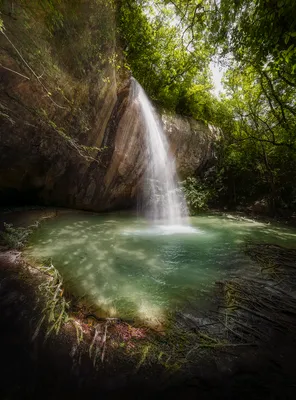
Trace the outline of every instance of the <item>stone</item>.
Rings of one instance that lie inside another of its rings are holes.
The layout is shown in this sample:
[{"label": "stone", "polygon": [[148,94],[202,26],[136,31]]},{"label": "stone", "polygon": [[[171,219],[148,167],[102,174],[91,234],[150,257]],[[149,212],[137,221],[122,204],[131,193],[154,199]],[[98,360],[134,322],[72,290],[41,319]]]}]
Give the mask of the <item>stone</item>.
[{"label": "stone", "polygon": [[[119,63],[123,58],[121,50],[116,43],[116,14],[110,3],[102,0],[89,0],[87,8],[81,1],[78,22],[71,17],[70,3],[65,6],[65,24],[75,37],[68,35],[68,31],[62,33],[63,47],[58,41],[59,31],[49,36],[44,14],[40,14],[38,21],[25,2],[18,5],[19,18],[12,18],[3,13],[5,32],[26,61],[40,78],[36,78],[7,39],[1,34],[0,63],[16,73],[0,68],[0,205],[38,204],[98,211],[129,208],[135,205],[140,190],[146,165],[144,131],[137,105],[130,102],[130,85],[128,73],[109,60],[116,54]],[[192,175],[214,157],[213,146],[216,136],[207,125],[194,119],[162,112],[161,116],[171,147],[171,151],[175,154],[178,171],[182,179]],[[83,146],[100,147],[101,151],[93,150],[89,153]],[[29,23],[23,25],[24,14]],[[26,79],[19,74],[31,78]]]}]

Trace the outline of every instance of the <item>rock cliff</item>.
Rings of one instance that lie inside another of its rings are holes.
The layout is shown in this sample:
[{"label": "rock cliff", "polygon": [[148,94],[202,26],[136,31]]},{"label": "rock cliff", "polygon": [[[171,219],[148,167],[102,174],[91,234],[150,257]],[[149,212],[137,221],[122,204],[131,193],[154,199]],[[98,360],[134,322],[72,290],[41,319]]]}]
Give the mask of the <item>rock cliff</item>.
[{"label": "rock cliff", "polygon": [[[0,204],[38,203],[99,211],[129,207],[134,204],[145,167],[143,128],[136,104],[129,101],[130,86],[116,32],[116,9],[113,3],[101,0],[57,2],[58,7],[50,8],[51,2],[34,0],[27,2],[20,0],[13,2],[6,0],[0,6],[5,29],[0,33],[0,78],[1,82],[0,111]],[[163,113],[162,119],[171,144],[171,149],[175,153],[179,172],[182,177],[192,174],[213,156],[212,147],[215,135],[206,125],[192,119]]]}]

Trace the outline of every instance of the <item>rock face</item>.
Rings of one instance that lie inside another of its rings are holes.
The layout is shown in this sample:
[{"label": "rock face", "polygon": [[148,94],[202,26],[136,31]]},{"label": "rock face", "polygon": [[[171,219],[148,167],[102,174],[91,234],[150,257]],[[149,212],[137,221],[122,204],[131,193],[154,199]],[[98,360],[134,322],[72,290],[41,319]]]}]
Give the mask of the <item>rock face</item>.
[{"label": "rock face", "polygon": [[212,161],[214,157],[214,151],[213,146],[219,135],[218,130],[211,126],[207,126],[204,122],[195,120],[192,118],[163,113],[162,118],[164,129],[168,137],[171,144],[171,149],[176,158],[177,168],[180,178],[185,178],[193,175],[204,168],[208,162]]},{"label": "rock face", "polygon": [[[120,47],[116,39],[116,12],[111,3],[97,0],[61,3],[58,15],[52,15],[52,10],[40,6],[37,0],[26,2],[17,1],[12,11],[10,1],[1,3],[5,32],[0,35],[1,47],[0,142],[0,204],[11,204],[38,203],[99,211],[129,207],[135,203],[146,163],[142,126],[137,105],[130,102],[130,88],[128,76],[122,67]],[[192,174],[213,157],[212,145],[216,135],[204,124],[189,118],[163,114],[162,119],[171,144],[171,148],[176,156],[179,173],[183,177]]]}]

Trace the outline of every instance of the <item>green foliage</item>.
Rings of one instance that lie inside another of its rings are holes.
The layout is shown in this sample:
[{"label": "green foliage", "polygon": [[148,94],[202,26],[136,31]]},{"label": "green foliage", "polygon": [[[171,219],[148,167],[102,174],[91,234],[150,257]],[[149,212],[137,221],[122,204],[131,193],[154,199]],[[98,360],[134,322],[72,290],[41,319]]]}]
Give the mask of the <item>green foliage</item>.
[{"label": "green foliage", "polygon": [[[130,0],[117,2],[118,41],[123,48],[126,59],[125,66],[144,87],[154,102],[167,109],[212,123],[221,129],[222,137],[217,148],[218,160],[215,177],[211,183],[213,189],[219,196],[220,201],[232,206],[263,198],[267,200],[272,211],[278,208],[296,209],[296,185],[294,177],[296,162],[296,6],[295,0]],[[3,17],[10,14],[10,8],[14,9],[18,21],[25,27],[22,37],[26,37],[37,32],[36,25],[43,36],[45,27],[46,43],[53,45],[59,55],[58,64],[66,66],[79,81],[91,72],[103,85],[98,89],[106,93],[111,79],[106,72],[106,65],[121,69],[120,58],[114,51],[115,31],[111,15],[114,11],[114,3],[100,0],[90,2],[88,11],[79,0],[71,0],[64,2],[60,0],[17,0],[22,7],[11,7],[8,1],[3,11]],[[74,102],[66,89],[60,92],[60,84],[44,87],[49,104],[59,108],[69,107],[72,113],[86,108],[90,98],[86,87],[79,92],[84,101]],[[30,56],[29,65],[33,60],[38,67],[38,82],[44,84],[47,75],[52,75],[52,81],[59,82],[61,69],[53,63],[47,44]],[[212,95],[210,61],[213,56],[219,56],[227,70],[224,79],[225,95],[219,100]],[[79,145],[50,113],[47,124],[74,149],[90,160],[99,149]],[[207,203],[207,195],[200,195],[207,190],[192,183],[190,198],[194,208],[203,208],[203,203]],[[88,120],[81,117],[79,112],[80,131],[88,132]],[[0,16],[0,30],[5,37],[3,23]],[[46,76],[39,68],[39,64],[44,65]],[[92,15],[86,21],[84,13]]]},{"label": "green foliage", "polygon": [[277,79],[272,71],[265,69],[259,69],[252,66],[248,67],[243,70],[239,67],[238,63],[234,62],[232,70],[228,70],[225,79],[226,95],[222,100],[232,121],[225,125],[221,164],[221,170],[223,169],[224,183],[227,188],[228,202],[233,204],[246,203],[246,199],[253,200],[266,198],[271,212],[284,208],[295,208],[295,200],[296,186],[293,172],[296,165],[296,101],[295,103],[296,89]]},{"label": "green foliage", "polygon": [[125,45],[125,54],[133,75],[143,86],[150,96],[154,100],[164,107],[186,115],[191,115],[199,119],[210,120],[212,112],[212,96],[210,92],[212,85],[209,72],[210,50],[205,44],[203,37],[203,31],[205,27],[205,20],[202,9],[196,19],[196,25],[189,30],[183,23],[183,18],[177,14],[173,6],[167,2],[160,1],[146,2],[142,0],[134,0],[127,2],[122,2],[119,12],[120,33]]},{"label": "green foliage", "polygon": [[210,38],[215,44],[220,46],[221,54],[231,53],[239,64],[243,67],[251,65],[261,69],[271,69],[276,71],[278,79],[282,79],[287,83],[292,84],[296,82],[294,73],[296,66],[296,26],[295,13],[296,5],[294,0],[260,0],[256,1],[252,0],[222,0],[218,3],[214,2],[211,15],[209,19],[210,29]]},{"label": "green foliage", "polygon": [[182,182],[183,186],[183,190],[185,195],[186,201],[190,211],[191,215],[194,215],[199,212],[208,209],[209,202],[213,197],[213,191],[211,190],[204,184],[197,179],[193,177],[189,177],[184,181]]},{"label": "green foliage", "polygon": [[4,229],[0,234],[0,239],[2,243],[10,249],[16,249],[20,250],[26,243],[30,235],[33,231],[33,228],[37,226],[38,225],[31,226],[27,228],[21,227],[15,227],[11,224],[8,224],[4,222]]},{"label": "green foliage", "polygon": [[233,205],[266,198],[271,213],[285,209],[295,210],[296,196],[296,185],[294,177],[296,162],[296,40],[296,3],[292,0],[238,0],[213,1],[208,17],[209,31],[207,37],[208,43],[215,45],[218,53],[225,61],[228,68],[224,81],[226,95],[221,99],[228,116],[222,123],[224,139],[220,149],[220,161],[219,178],[222,185],[221,194],[227,202]]},{"label": "green foliage", "polygon": [[[296,163],[296,82],[294,73],[296,66],[295,50],[296,30],[295,14],[296,5],[292,0],[274,1],[261,0],[199,1],[189,0],[159,1],[146,2],[142,0],[135,0],[121,3],[119,15],[121,33],[125,46],[125,53],[133,74],[144,87],[152,98],[166,108],[210,122],[220,128],[223,133],[217,149],[219,159],[215,176],[210,185],[222,203],[232,206],[263,198],[267,199],[270,209],[294,207],[296,188],[293,175]],[[214,54],[224,58],[224,63],[228,68],[224,81],[226,94],[219,100],[212,96],[209,68],[209,61]],[[196,182],[189,182],[186,196],[193,212],[203,208],[208,202],[209,193]]]},{"label": "green foliage", "polygon": [[4,27],[3,19],[1,17],[1,12],[0,14],[0,32],[3,32],[5,28]]},{"label": "green foliage", "polygon": [[[232,206],[263,198],[267,199],[271,211],[281,208],[295,209],[296,199],[296,185],[293,172],[296,165],[296,22],[296,4],[294,0],[206,0],[197,2],[193,0],[152,1],[152,12],[141,14],[147,24],[161,18],[165,21],[164,10],[171,15],[173,22],[167,26],[175,30],[173,49],[183,48],[178,41],[178,26],[181,30],[181,36],[189,46],[185,50],[182,58],[201,60],[197,47],[207,56],[202,69],[197,71],[192,68],[192,77],[179,62],[177,56],[172,57],[183,69],[182,79],[177,82],[177,92],[173,106],[176,111],[209,121],[222,129],[222,138],[217,149],[218,159],[215,178],[211,183],[221,202]],[[200,88],[198,79],[207,71],[209,58],[214,54],[220,58],[227,69],[224,80],[226,94],[219,100],[212,98],[208,87]],[[159,81],[136,66],[135,71],[157,83],[157,88],[162,88],[163,78],[161,74],[169,66],[165,61],[170,52],[161,51],[159,56],[163,63],[157,59],[153,61]],[[151,35],[157,35],[157,28],[155,25],[150,34],[143,35],[139,29],[137,34],[148,39],[144,46],[155,56],[154,52],[149,47]],[[150,94],[167,105],[161,93],[146,85]],[[169,31],[162,22],[164,42]],[[191,189],[192,195],[199,202],[194,189]],[[172,94],[172,87],[166,86],[167,90]],[[149,65],[150,54],[144,64]],[[158,49],[156,42],[152,47]],[[131,58],[132,70],[134,59]],[[134,6],[140,2],[133,2]]]},{"label": "green foliage", "polygon": [[[101,71],[98,65],[102,66],[106,63],[111,63],[110,58],[115,57],[114,50],[115,28],[113,24],[113,5],[111,1],[96,0],[88,2],[87,8],[80,0],[70,0],[68,1],[56,0],[19,0],[19,5],[15,7],[20,16],[29,36],[31,34],[39,34],[38,41],[41,39],[46,41],[54,46],[54,50],[58,56],[59,65],[46,65],[50,70],[55,68],[60,69],[62,64],[68,70],[78,79],[86,76],[95,69],[98,76]],[[48,48],[41,48],[36,55],[38,59],[43,58]],[[41,32],[36,32],[39,27]],[[45,44],[41,42],[42,46]]]},{"label": "green foliage", "polygon": [[[63,279],[55,267],[54,267],[51,262],[49,267],[43,266],[39,269],[49,275],[49,278],[45,279],[43,283],[39,285],[39,290],[41,295],[44,299],[45,305],[42,311],[42,315],[35,330],[32,340],[36,338],[39,333],[41,327],[44,323],[46,326],[46,339],[53,333],[58,334],[63,324],[69,321],[68,311],[70,307],[70,303],[66,301],[65,297],[63,295],[64,290],[63,287]],[[80,339],[79,330],[77,330],[77,340]]]}]

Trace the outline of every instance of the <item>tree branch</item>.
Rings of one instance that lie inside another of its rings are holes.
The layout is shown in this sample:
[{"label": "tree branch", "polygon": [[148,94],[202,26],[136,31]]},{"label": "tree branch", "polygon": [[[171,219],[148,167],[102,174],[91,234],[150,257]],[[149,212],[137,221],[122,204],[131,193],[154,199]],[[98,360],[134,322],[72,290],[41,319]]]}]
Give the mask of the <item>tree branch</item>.
[{"label": "tree branch", "polygon": [[16,71],[4,66],[1,64],[0,63],[0,67],[11,72],[20,76],[28,80],[30,80],[30,78]]}]

